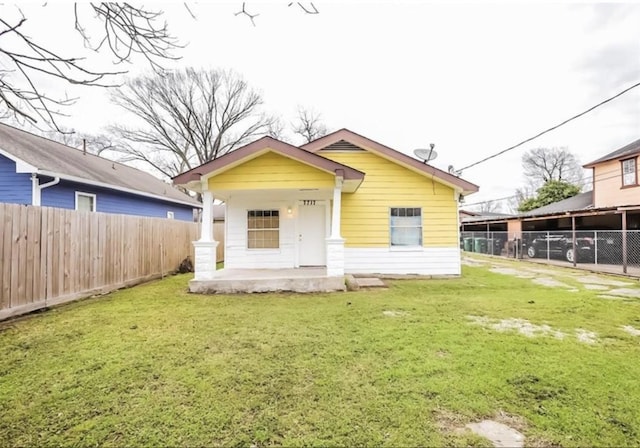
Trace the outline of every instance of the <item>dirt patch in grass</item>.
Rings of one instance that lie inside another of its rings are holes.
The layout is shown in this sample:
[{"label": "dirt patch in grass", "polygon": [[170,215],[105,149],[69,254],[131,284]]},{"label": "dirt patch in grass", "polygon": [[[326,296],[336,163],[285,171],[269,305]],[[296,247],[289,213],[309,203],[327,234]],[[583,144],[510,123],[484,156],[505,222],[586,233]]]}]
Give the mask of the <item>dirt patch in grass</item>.
[{"label": "dirt patch in grass", "polygon": [[389,317],[404,317],[409,315],[409,313],[404,311],[396,310],[386,310],[382,312],[383,315]]},{"label": "dirt patch in grass", "polygon": [[610,295],[606,294],[602,294],[597,296],[598,298],[607,300],[624,301],[627,299],[625,297]]},{"label": "dirt patch in grass", "polygon": [[[491,419],[486,419],[479,422],[470,422],[469,418],[465,416],[457,414],[448,410],[436,409],[433,413],[434,419],[439,430],[446,434],[452,435],[456,438],[455,442],[461,442],[461,438],[470,434],[474,434],[483,439],[490,441],[492,446],[497,447],[522,447],[525,440],[523,432],[527,427],[526,421],[521,417],[509,414],[499,410]],[[461,444],[455,443],[456,447]]]},{"label": "dirt patch in grass", "polygon": [[637,329],[630,325],[627,325],[622,327],[623,330],[633,336],[640,336],[640,329]]},{"label": "dirt patch in grass", "polygon": [[584,284],[584,288],[588,290],[605,291],[611,289],[607,286],[598,284]]},{"label": "dirt patch in grass", "polygon": [[597,341],[597,334],[591,331],[586,330],[582,329],[576,329],[576,338],[581,342],[588,344],[595,344]]},{"label": "dirt patch in grass", "polygon": [[[566,333],[560,330],[554,328],[546,324],[534,324],[527,320],[519,318],[497,319],[492,319],[485,316],[466,316],[472,323],[501,332],[514,331],[518,333],[531,338],[541,336],[550,336],[561,340],[565,338]],[[594,344],[598,342],[598,337],[596,332],[583,329],[575,329],[576,338],[579,342],[587,344]]]},{"label": "dirt patch in grass", "polygon": [[483,266],[487,263],[485,261],[477,260],[465,257],[464,256],[461,260],[461,264],[463,265],[470,266]]},{"label": "dirt patch in grass", "polygon": [[440,409],[438,408],[433,411],[434,420],[438,428],[442,432],[447,433],[460,434],[465,432],[464,426],[469,422],[468,418],[445,409]]},{"label": "dirt patch in grass", "polygon": [[568,290],[573,292],[577,292],[578,290],[569,285],[565,283],[550,277],[541,277],[531,280],[536,284],[543,286],[555,288],[564,288]]},{"label": "dirt patch in grass", "polygon": [[611,279],[603,276],[589,275],[587,276],[580,276],[576,277],[576,280],[582,283],[589,284],[593,284],[613,286],[619,286],[619,287],[631,285],[633,283],[617,280]]},{"label": "dirt patch in grass", "polygon": [[490,271],[495,273],[507,275],[511,275],[520,278],[534,278],[536,275],[517,269],[503,267],[495,266],[490,269]]},{"label": "dirt patch in grass", "polygon": [[503,319],[499,320],[493,319],[483,316],[467,316],[473,323],[502,332],[507,331],[515,331],[528,337],[545,336],[552,336],[558,339],[563,339],[565,335],[562,331],[556,330],[545,324],[541,325],[533,324],[527,320],[516,318]]},{"label": "dirt patch in grass", "polygon": [[525,438],[523,434],[507,425],[491,420],[484,420],[480,422],[467,424],[466,427],[476,434],[487,439],[492,443],[494,447],[501,448],[519,448],[523,447]]},{"label": "dirt patch in grass", "polygon": [[618,296],[632,298],[640,298],[640,289],[632,288],[617,288],[619,289],[614,289],[609,291],[608,294],[615,296]]}]

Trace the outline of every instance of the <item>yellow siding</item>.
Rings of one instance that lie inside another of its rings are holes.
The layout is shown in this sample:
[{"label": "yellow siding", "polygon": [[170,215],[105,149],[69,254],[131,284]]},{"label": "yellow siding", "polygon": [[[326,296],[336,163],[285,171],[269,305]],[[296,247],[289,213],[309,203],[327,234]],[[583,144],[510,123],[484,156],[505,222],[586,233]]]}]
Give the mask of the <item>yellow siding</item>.
[{"label": "yellow siding", "polygon": [[458,246],[457,204],[454,198],[453,189],[369,152],[355,153],[343,152],[320,152],[322,156],[357,169],[366,173],[364,182],[354,194],[342,193],[342,216],[341,231],[348,247],[389,247],[389,207],[422,207],[423,231],[423,247],[445,247]]},{"label": "yellow siding", "polygon": [[273,152],[267,153],[242,164],[209,179],[209,188],[214,192],[218,190],[287,189],[318,188],[333,188],[335,181],[334,175],[325,172]]}]

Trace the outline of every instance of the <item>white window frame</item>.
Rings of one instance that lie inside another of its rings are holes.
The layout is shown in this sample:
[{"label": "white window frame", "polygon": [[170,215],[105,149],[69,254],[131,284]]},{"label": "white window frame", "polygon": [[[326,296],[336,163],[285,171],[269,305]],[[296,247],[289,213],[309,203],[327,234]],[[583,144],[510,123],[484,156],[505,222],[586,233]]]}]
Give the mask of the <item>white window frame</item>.
[{"label": "white window frame", "polygon": [[174,219],[175,217],[174,212],[172,211],[167,211],[166,218],[169,219]]},{"label": "white window frame", "polygon": [[[281,243],[280,239],[281,233],[281,222],[282,214],[281,210],[277,209],[249,209],[246,213],[246,225],[247,233],[246,246],[247,250],[254,251],[276,251],[280,250]],[[249,247],[249,234],[253,231],[264,231],[267,230],[278,230],[278,243],[277,247],[273,247],[257,248]],[[253,229],[249,228],[249,214],[252,212],[278,212],[278,228],[257,228]]]},{"label": "white window frame", "polygon": [[78,200],[79,196],[89,197],[92,198],[92,206],[93,204],[92,210],[89,211],[92,212],[96,212],[97,208],[97,198],[96,194],[88,193],[87,192],[75,191],[75,210],[79,212],[78,205]]},{"label": "white window frame", "polygon": [[[629,158],[631,159],[621,160],[622,166],[622,187],[637,186],[637,158]],[[632,164],[633,168],[629,171],[625,170],[627,163]],[[630,182],[627,182],[627,176],[632,175],[633,177]]]},{"label": "white window frame", "polygon": [[[396,250],[400,251],[405,250],[422,250],[423,244],[424,244],[423,239],[423,208],[414,206],[394,206],[389,208],[388,212],[389,220],[389,246],[391,250]],[[419,226],[392,226],[392,213],[393,209],[418,209],[420,212],[420,222]],[[394,245],[392,241],[392,228],[415,228],[419,229],[419,245]]]}]

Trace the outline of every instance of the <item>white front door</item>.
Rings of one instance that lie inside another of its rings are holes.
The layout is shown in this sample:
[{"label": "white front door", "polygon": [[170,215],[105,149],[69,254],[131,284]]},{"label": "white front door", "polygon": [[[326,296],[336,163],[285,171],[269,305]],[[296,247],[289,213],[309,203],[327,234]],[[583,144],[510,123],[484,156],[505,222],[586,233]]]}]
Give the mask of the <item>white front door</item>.
[{"label": "white front door", "polygon": [[299,266],[326,266],[326,208],[325,204],[311,205],[300,204],[298,211],[298,236]]}]

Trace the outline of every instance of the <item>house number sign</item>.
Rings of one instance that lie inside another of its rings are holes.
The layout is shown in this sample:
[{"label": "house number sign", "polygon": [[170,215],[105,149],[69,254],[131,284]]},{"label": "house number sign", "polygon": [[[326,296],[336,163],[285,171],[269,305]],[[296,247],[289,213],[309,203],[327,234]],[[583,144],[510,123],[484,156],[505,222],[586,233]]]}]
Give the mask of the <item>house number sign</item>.
[{"label": "house number sign", "polygon": [[316,205],[316,200],[303,200],[303,205]]}]

